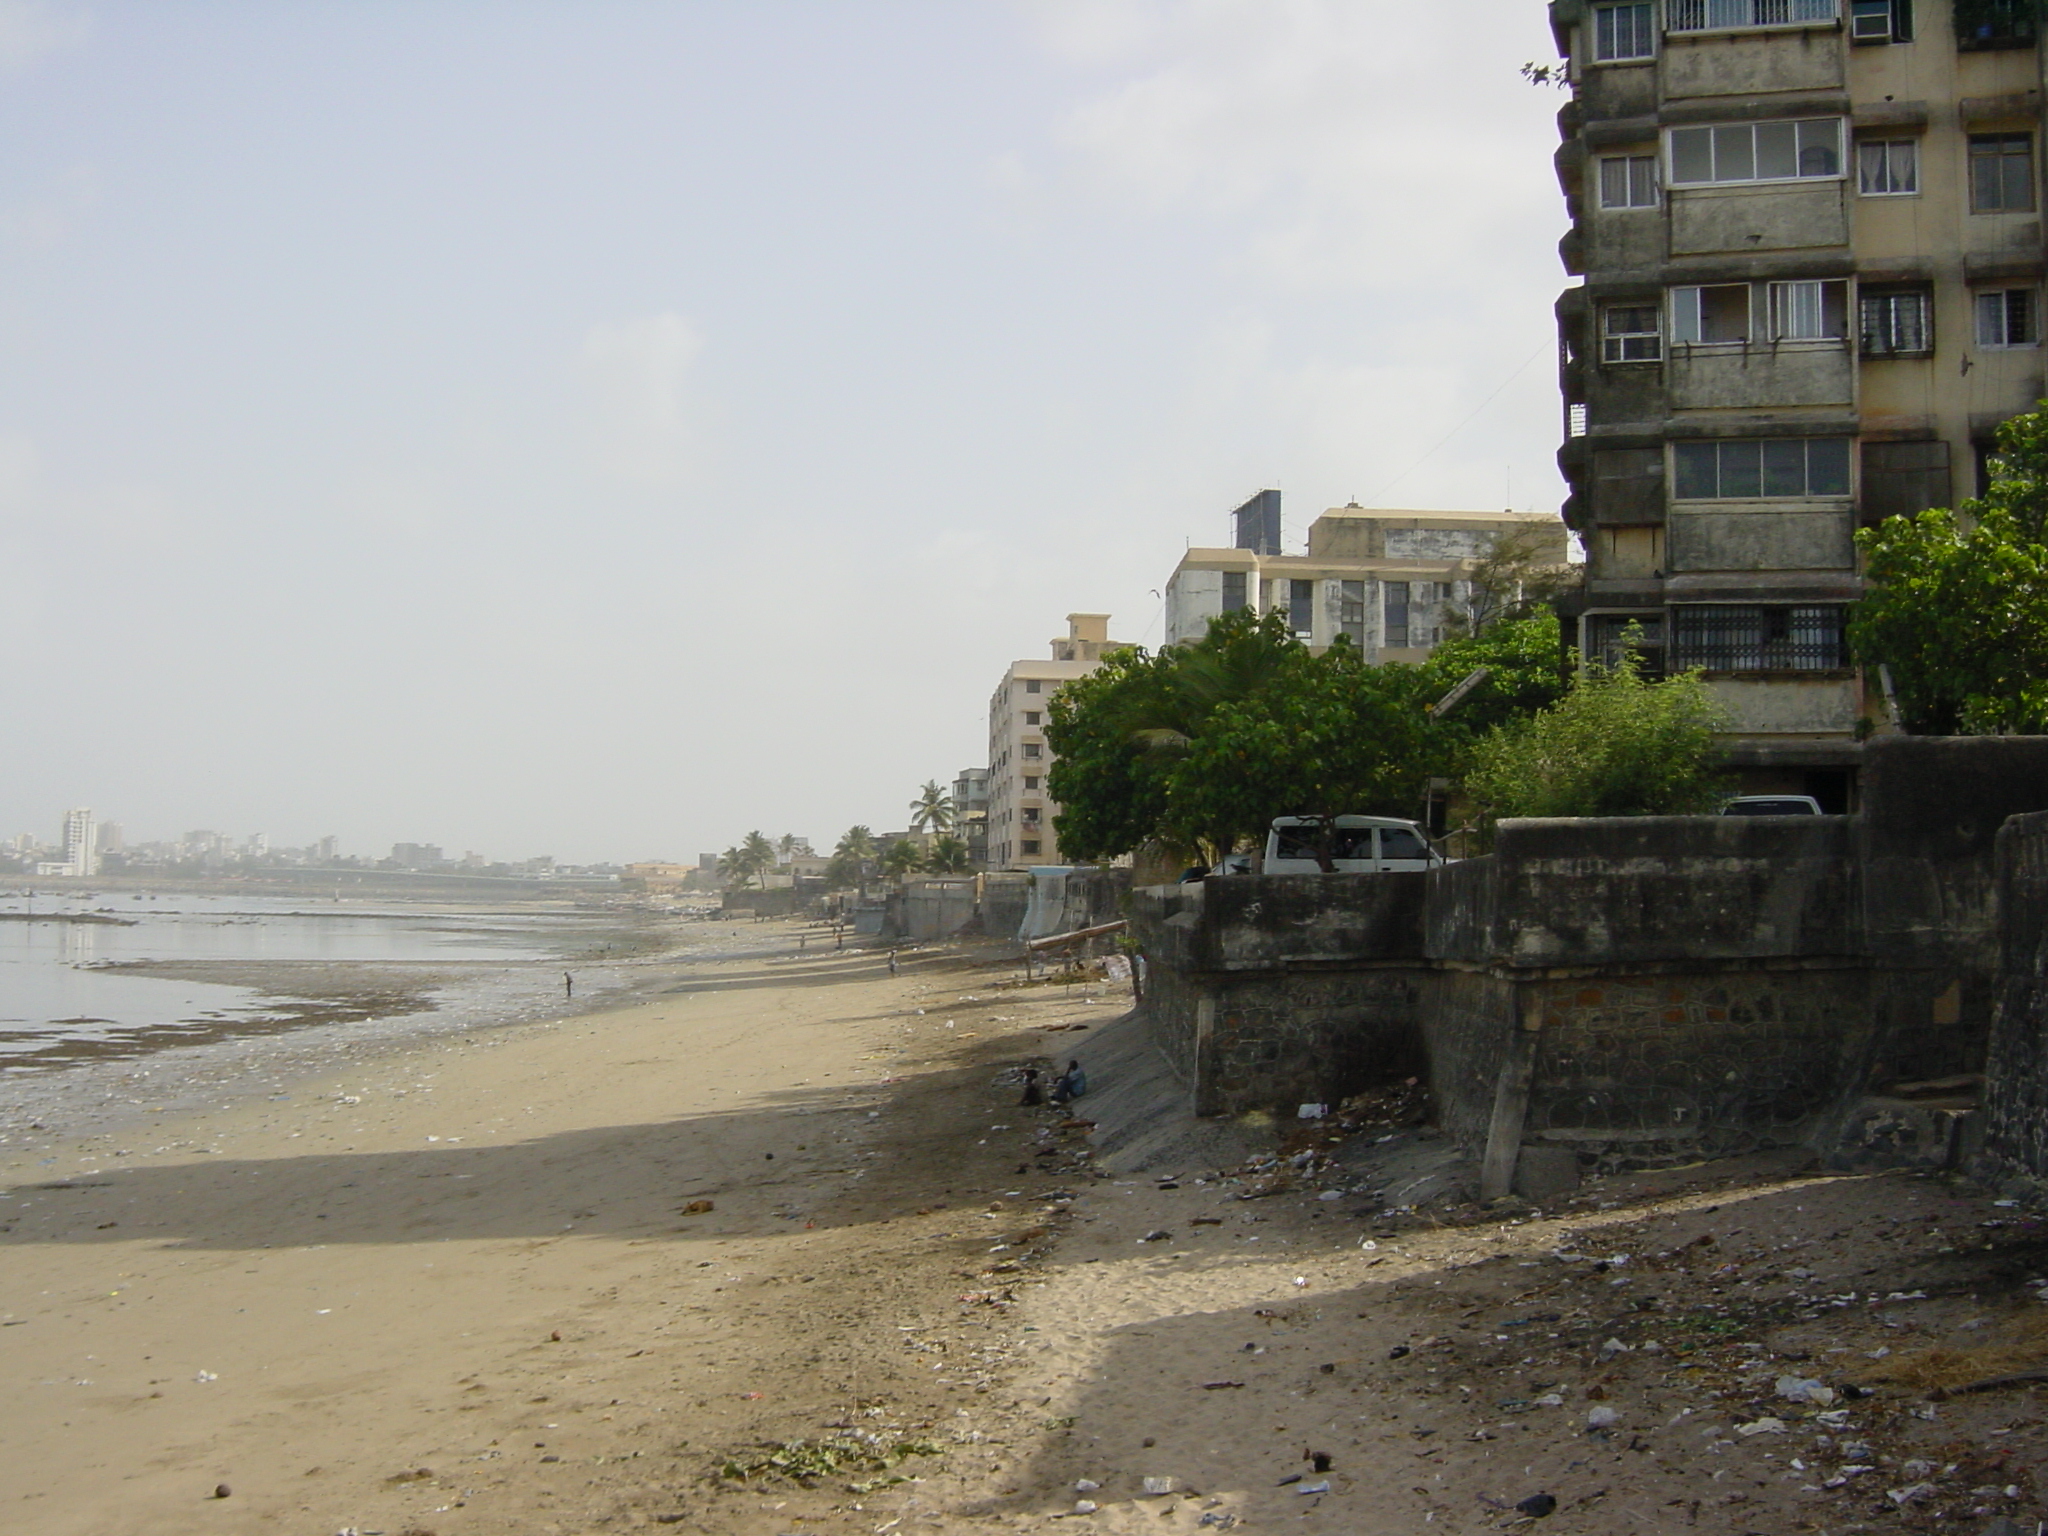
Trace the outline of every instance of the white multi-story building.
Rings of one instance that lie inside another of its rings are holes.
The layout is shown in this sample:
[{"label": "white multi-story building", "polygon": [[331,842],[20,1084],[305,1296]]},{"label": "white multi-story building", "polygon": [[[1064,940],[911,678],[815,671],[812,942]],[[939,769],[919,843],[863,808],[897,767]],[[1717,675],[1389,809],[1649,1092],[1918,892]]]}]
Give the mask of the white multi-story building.
[{"label": "white multi-story building", "polygon": [[98,853],[93,812],[88,808],[74,808],[66,813],[64,824],[64,861],[73,875],[89,878],[98,875]]},{"label": "white multi-story building", "polygon": [[1367,509],[1354,505],[1328,510],[1309,527],[1307,553],[1287,556],[1279,551],[1277,493],[1266,491],[1238,510],[1238,548],[1190,548],[1165,588],[1165,638],[1167,645],[1200,641],[1214,618],[1231,611],[1283,612],[1295,634],[1319,651],[1345,636],[1372,661],[1416,661],[1428,655],[1469,601],[1471,566],[1492,553],[1505,535],[1518,535],[1541,564],[1562,564],[1567,558],[1566,528],[1555,514]]},{"label": "white multi-story building", "polygon": [[1050,699],[1062,684],[1092,672],[1102,656],[1120,643],[1108,640],[1108,614],[1069,614],[1069,636],[1051,641],[1051,659],[1018,661],[1009,668],[991,698],[989,713],[989,766],[987,776],[987,863],[995,870],[1061,863],[1053,822],[1059,808],[1045,788],[1053,756],[1044,733]]}]

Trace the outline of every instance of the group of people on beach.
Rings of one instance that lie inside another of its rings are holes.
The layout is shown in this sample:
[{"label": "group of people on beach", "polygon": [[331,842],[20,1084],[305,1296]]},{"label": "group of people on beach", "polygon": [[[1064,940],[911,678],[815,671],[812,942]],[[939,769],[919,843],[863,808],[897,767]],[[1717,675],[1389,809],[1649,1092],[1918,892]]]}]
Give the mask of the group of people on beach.
[{"label": "group of people on beach", "polygon": [[1049,1101],[1055,1105],[1062,1105],[1085,1094],[1087,1086],[1085,1074],[1078,1060],[1070,1059],[1067,1068],[1054,1081],[1049,1093],[1041,1086],[1039,1069],[1026,1068],[1023,1077],[1023,1091],[1020,1100],[1020,1106],[1034,1106]]}]

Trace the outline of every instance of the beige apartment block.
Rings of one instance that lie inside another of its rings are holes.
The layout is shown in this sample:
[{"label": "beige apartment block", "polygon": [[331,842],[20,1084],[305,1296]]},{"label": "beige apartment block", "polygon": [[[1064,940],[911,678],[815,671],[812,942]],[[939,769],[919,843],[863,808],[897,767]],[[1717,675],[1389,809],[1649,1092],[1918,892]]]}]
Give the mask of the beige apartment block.
[{"label": "beige apartment block", "polygon": [[1277,541],[1240,531],[1241,548],[1190,548],[1165,588],[1165,643],[1191,643],[1204,637],[1212,620],[1227,611],[1284,612],[1295,634],[1319,651],[1344,636],[1372,661],[1420,661],[1440,642],[1469,602],[1472,564],[1490,554],[1503,534],[1533,534],[1532,545],[1545,563],[1564,563],[1567,547],[1566,528],[1554,514],[1367,509],[1354,505],[1327,510],[1310,525],[1306,555],[1270,553]]},{"label": "beige apartment block", "polygon": [[1061,864],[1053,822],[1059,808],[1045,788],[1053,755],[1044,735],[1048,705],[1060,685],[1091,673],[1103,655],[1121,644],[1108,639],[1108,614],[1070,614],[1068,636],[1050,641],[1050,659],[1017,661],[1009,668],[991,698],[989,712],[989,766],[987,774],[987,863],[992,870]]},{"label": "beige apartment block", "polygon": [[1750,788],[1813,792],[1831,810],[1852,805],[1862,735],[1884,719],[1844,645],[1845,613],[1861,591],[1854,530],[1981,492],[1997,425],[2042,397],[2041,62],[2032,0],[1553,0],[1550,19],[1571,70],[1557,165],[1573,224],[1560,249],[1568,271],[1584,279],[1560,298],[1568,520],[1587,545],[1588,577],[1577,625],[1584,655],[1612,654],[1626,625],[1640,624],[1666,666],[1702,669],[1734,720],[1729,753]]}]

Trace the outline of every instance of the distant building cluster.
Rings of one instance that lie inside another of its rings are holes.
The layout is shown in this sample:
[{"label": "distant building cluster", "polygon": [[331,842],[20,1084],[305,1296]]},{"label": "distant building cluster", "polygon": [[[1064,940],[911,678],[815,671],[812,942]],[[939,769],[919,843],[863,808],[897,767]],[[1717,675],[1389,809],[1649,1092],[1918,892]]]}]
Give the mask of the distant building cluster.
[{"label": "distant building cluster", "polygon": [[261,832],[241,837],[205,829],[190,831],[175,839],[128,844],[120,822],[99,822],[90,808],[75,808],[65,813],[57,840],[48,842],[26,832],[0,845],[0,872],[49,878],[89,878],[119,874],[208,875],[294,869],[332,869],[338,871],[464,875],[541,879],[618,877],[619,867],[611,864],[572,865],[559,863],[550,855],[507,863],[473,851],[452,858],[437,844],[396,842],[387,857],[342,855],[336,837],[326,836],[302,847],[277,847]]}]

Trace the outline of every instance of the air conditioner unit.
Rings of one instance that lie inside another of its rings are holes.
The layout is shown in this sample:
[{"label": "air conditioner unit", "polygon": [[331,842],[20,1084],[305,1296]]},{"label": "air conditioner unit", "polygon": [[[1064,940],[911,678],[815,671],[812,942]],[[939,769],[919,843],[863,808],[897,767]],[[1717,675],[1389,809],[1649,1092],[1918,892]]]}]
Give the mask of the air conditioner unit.
[{"label": "air conditioner unit", "polygon": [[1890,4],[1879,7],[1856,6],[1851,19],[1851,40],[1862,43],[1888,43],[1892,40],[1893,22]]}]

